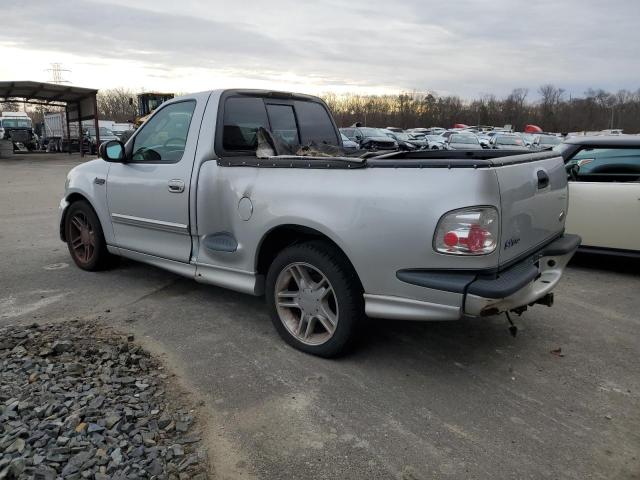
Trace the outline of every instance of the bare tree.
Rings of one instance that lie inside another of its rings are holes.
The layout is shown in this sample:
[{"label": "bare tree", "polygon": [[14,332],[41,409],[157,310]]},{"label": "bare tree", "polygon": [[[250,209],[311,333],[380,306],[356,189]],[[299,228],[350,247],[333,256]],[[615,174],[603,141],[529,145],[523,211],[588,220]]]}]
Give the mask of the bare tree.
[{"label": "bare tree", "polygon": [[131,121],[135,118],[137,111],[137,106],[135,100],[136,96],[134,92],[130,90],[122,88],[114,88],[116,89],[101,90],[98,94],[97,99],[100,118],[111,120],[118,122],[124,122]]}]

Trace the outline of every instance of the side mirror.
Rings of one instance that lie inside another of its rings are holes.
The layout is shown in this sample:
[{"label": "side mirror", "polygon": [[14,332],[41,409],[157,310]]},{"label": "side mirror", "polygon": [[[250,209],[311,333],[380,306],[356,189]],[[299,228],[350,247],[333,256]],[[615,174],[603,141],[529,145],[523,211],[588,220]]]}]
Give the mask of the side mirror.
[{"label": "side mirror", "polygon": [[108,162],[123,162],[125,158],[125,151],[124,146],[121,141],[116,140],[112,140],[101,144],[99,148],[99,156],[104,160]]}]

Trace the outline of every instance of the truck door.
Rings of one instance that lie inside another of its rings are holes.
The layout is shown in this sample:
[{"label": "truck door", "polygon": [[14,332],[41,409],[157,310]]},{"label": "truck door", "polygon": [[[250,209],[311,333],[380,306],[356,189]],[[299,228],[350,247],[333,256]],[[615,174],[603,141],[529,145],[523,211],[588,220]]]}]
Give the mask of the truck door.
[{"label": "truck door", "polygon": [[143,124],[130,141],[133,145],[127,145],[127,151],[131,152],[130,159],[125,163],[113,163],[110,167],[107,179],[107,199],[117,247],[182,262],[188,262],[191,254],[191,240],[189,226],[189,200],[190,180],[196,148],[199,123],[205,105],[198,105],[195,99],[165,104],[148,121]]}]

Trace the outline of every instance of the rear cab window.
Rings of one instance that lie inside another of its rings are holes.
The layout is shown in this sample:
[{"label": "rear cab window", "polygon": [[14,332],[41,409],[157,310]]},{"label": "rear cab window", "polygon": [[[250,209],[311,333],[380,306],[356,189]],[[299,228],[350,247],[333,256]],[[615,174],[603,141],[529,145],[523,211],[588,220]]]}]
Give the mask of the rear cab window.
[{"label": "rear cab window", "polygon": [[222,126],[218,125],[216,135],[216,149],[220,156],[254,156],[257,145],[257,132],[260,127],[267,129],[282,142],[294,147],[315,143],[338,146],[342,143],[329,112],[323,104],[312,100],[284,99],[236,94],[232,92],[228,97],[222,96],[218,121]]},{"label": "rear cab window", "polygon": [[290,105],[272,104],[266,104],[266,108],[270,125],[272,134],[281,141],[291,146],[300,145],[300,140],[296,118],[294,111],[294,107]]}]

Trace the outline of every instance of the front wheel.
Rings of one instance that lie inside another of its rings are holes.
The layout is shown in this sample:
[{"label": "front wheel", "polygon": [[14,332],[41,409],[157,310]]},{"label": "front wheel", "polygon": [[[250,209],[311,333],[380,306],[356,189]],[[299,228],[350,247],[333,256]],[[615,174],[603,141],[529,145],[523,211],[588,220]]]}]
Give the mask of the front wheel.
[{"label": "front wheel", "polygon": [[65,236],[70,254],[77,266],[84,270],[95,271],[107,268],[114,264],[118,257],[109,254],[99,219],[91,206],[85,201],[77,201],[69,206],[65,219]]},{"label": "front wheel", "polygon": [[275,259],[269,269],[266,281],[266,296],[273,324],[280,335],[287,343],[304,352],[324,357],[334,357],[346,352],[355,338],[358,325],[363,317],[364,310],[362,288],[353,268],[343,254],[329,243],[321,241],[312,241],[287,247]]}]

